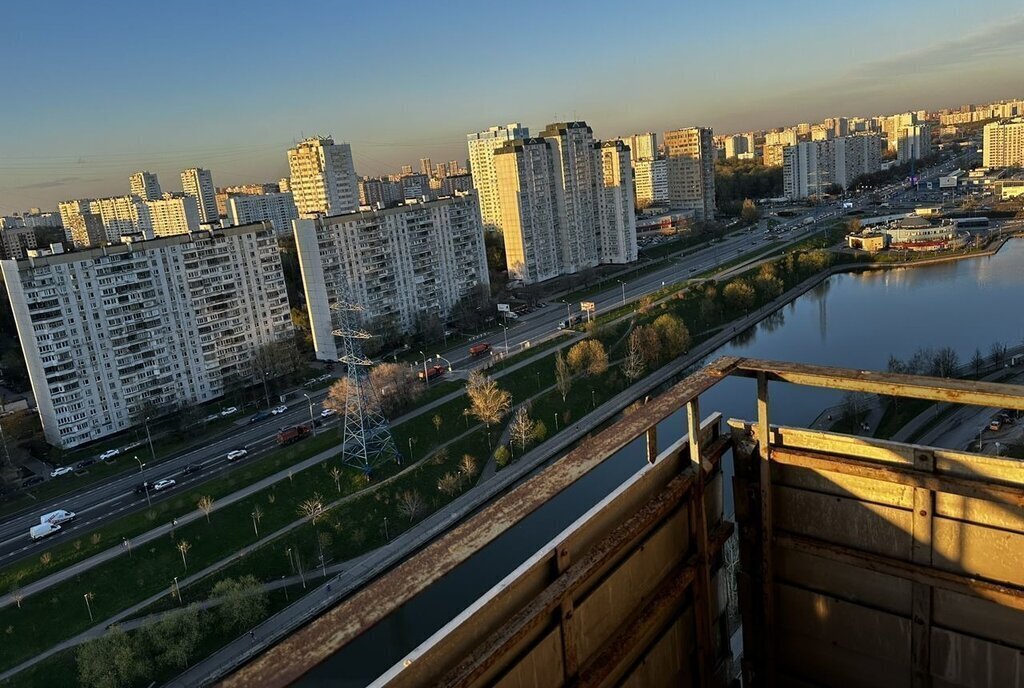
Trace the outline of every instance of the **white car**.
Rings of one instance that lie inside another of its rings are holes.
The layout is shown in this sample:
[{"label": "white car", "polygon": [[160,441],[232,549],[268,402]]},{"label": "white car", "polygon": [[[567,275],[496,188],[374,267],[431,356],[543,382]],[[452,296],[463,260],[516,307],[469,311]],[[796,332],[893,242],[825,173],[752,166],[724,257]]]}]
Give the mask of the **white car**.
[{"label": "white car", "polygon": [[322,418],[327,418],[333,416],[337,414],[336,410],[332,408],[324,408],[320,414]]},{"label": "white car", "polygon": [[112,458],[120,454],[120,449],[115,448],[104,451],[99,457],[99,460],[104,461],[108,459]]},{"label": "white car", "polygon": [[51,478],[58,477],[74,471],[73,467],[69,466],[64,466],[54,469],[51,473]]},{"label": "white car", "polygon": [[220,413],[221,416],[228,416],[238,412],[237,407],[232,406],[222,410]]},{"label": "white car", "polygon": [[278,415],[283,413],[287,411],[288,407],[285,405],[279,405],[271,410],[271,415]]},{"label": "white car", "polygon": [[233,461],[245,457],[247,454],[247,450],[243,449],[237,449],[239,450],[234,450],[228,453],[226,457],[228,461]]},{"label": "white car", "polygon": [[155,482],[152,486],[153,490],[157,492],[174,487],[176,485],[176,481],[172,479],[162,479]]}]

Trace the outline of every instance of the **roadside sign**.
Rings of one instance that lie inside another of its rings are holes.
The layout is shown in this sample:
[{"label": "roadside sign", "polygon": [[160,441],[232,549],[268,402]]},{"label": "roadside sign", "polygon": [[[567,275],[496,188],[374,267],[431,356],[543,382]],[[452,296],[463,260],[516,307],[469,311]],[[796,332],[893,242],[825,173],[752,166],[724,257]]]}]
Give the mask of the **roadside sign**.
[{"label": "roadside sign", "polygon": [[592,312],[596,310],[595,302],[583,301],[580,305],[582,311],[588,312]]},{"label": "roadside sign", "polygon": [[498,303],[497,308],[498,312],[502,312],[507,313],[511,312],[510,304],[504,303]]}]

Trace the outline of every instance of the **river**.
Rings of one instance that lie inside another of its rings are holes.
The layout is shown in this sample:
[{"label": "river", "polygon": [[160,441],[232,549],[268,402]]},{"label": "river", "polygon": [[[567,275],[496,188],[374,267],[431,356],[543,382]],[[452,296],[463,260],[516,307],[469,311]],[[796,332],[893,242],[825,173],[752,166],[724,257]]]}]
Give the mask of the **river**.
[{"label": "river", "polygon": [[[977,347],[985,356],[995,341],[1013,347],[1024,340],[1024,240],[1011,240],[994,256],[922,267],[836,275],[723,346],[708,359],[729,355],[884,371],[891,354],[906,360],[920,347],[954,347],[963,363],[969,361]],[[641,466],[645,456],[642,438],[629,445],[393,614],[307,675],[300,683],[305,686],[365,686],[437,630]],[[840,402],[841,392],[795,387],[778,383],[770,385],[772,423],[807,425],[826,407]],[[725,417],[756,418],[754,381],[728,378],[700,398],[703,412],[721,411]],[[680,436],[686,423],[680,411],[659,425],[659,442],[663,447]]]}]

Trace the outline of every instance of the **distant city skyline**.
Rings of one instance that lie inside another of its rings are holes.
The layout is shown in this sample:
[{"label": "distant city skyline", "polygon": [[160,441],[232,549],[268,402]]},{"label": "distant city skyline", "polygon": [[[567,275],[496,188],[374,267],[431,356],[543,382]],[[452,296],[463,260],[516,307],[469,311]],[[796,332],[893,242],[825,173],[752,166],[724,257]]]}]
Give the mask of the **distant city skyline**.
[{"label": "distant city skyline", "polygon": [[[622,32],[622,5],[601,1],[574,8],[524,0],[510,19],[505,8],[456,0],[439,12],[420,5],[382,17],[373,6],[254,3],[241,10],[184,0],[169,14],[155,6],[115,12],[64,1],[61,9],[23,4],[9,10],[8,63],[3,83],[10,102],[0,115],[0,213],[55,208],[58,200],[126,194],[131,171],[156,171],[167,190],[177,191],[181,172],[193,166],[211,170],[218,186],[276,180],[288,173],[287,149],[306,136],[322,134],[350,144],[358,175],[389,173],[423,158],[465,161],[467,133],[515,120],[538,130],[551,122],[584,119],[601,138],[706,125],[724,133],[818,121],[829,116],[867,116],[1020,97],[1023,15],[1019,3],[994,0],[982,8],[944,0],[924,5],[866,0],[853,10],[794,0],[732,3],[727,7],[640,1],[629,6],[630,31]],[[207,26],[225,26],[214,41],[194,28],[199,13]],[[314,16],[321,35],[319,39],[302,29]],[[273,46],[249,37],[279,35]],[[412,59],[422,45],[431,45],[431,54]],[[381,27],[382,31],[350,31],[351,26]],[[502,21],[518,26],[516,31],[499,31]],[[327,39],[334,26],[346,40]],[[117,34],[118,40],[97,40],[97,36]]]}]

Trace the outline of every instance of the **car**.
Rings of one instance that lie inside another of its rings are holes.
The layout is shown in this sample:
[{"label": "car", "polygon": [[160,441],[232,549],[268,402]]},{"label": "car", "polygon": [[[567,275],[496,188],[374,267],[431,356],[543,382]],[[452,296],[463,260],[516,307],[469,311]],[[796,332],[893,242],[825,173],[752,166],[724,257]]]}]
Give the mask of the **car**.
[{"label": "car", "polygon": [[64,467],[59,467],[50,472],[51,478],[57,477],[73,472],[74,468],[70,466],[62,466]]},{"label": "car", "polygon": [[271,415],[278,415],[283,413],[287,411],[288,407],[285,405],[279,405],[271,410]]},{"label": "car", "polygon": [[147,483],[138,483],[133,489],[134,494],[139,495],[145,494],[147,491]]},{"label": "car", "polygon": [[332,408],[324,408],[319,415],[323,418],[327,418],[333,416],[337,414],[336,410]]},{"label": "car", "polygon": [[1002,422],[998,419],[993,419],[989,424],[988,429],[992,431],[996,431],[1000,430],[1002,426]]},{"label": "car", "polygon": [[250,416],[249,423],[252,424],[261,421],[271,416],[270,412],[263,410],[261,410],[251,417]]},{"label": "car", "polygon": [[183,475],[189,475],[203,470],[204,466],[198,463],[194,463],[186,466],[183,471]]},{"label": "car", "polygon": [[41,476],[35,475],[37,476],[32,476],[24,480],[21,484],[23,488],[28,488],[40,484],[44,482],[44,478]]},{"label": "car", "polygon": [[96,463],[98,459],[89,458],[78,462],[75,466],[75,471],[80,470],[92,465]]},{"label": "car", "polygon": [[246,456],[248,452],[244,449],[238,449],[232,451],[228,453],[226,457],[228,461],[233,461],[242,458]]},{"label": "car", "polygon": [[114,448],[105,451],[98,456],[99,460],[102,461],[112,458],[120,454],[120,449]]},{"label": "car", "polygon": [[238,408],[233,406],[224,409],[220,411],[220,416],[228,416],[238,412]]},{"label": "car", "polygon": [[176,481],[172,479],[162,479],[155,482],[152,486],[153,490],[157,492],[172,488],[176,485]]}]

